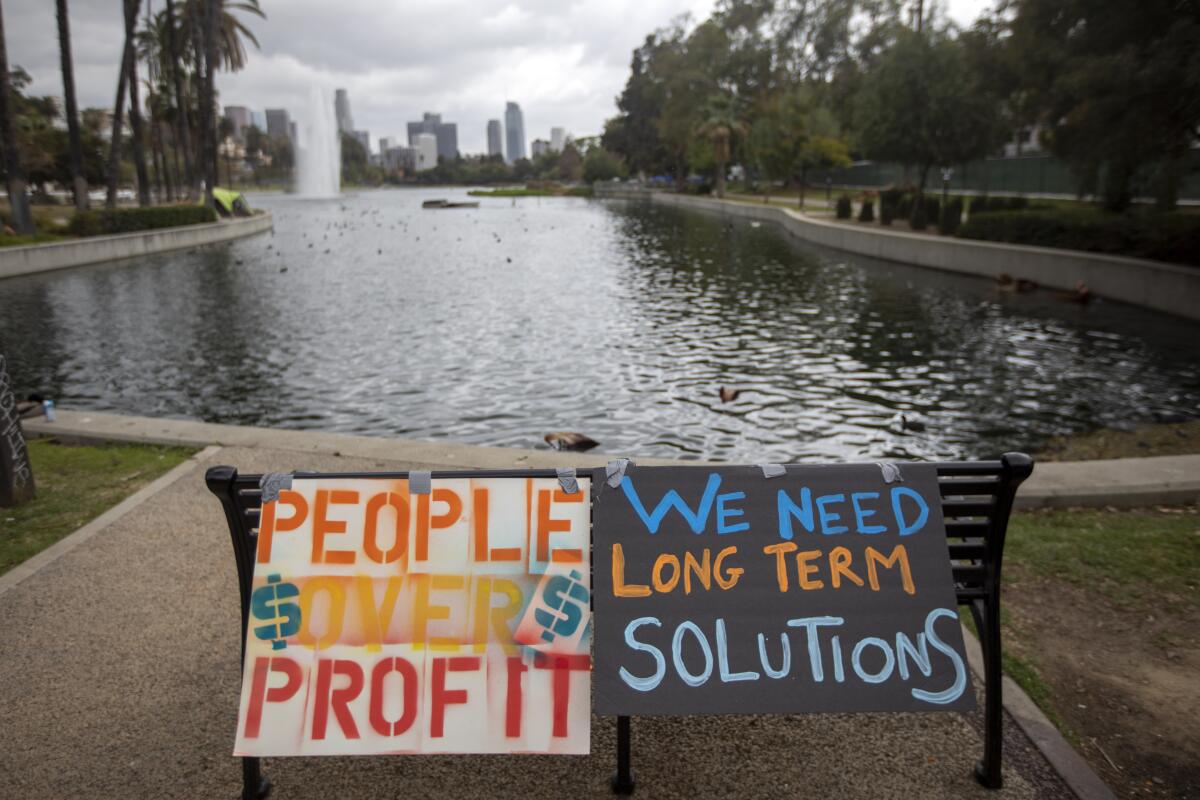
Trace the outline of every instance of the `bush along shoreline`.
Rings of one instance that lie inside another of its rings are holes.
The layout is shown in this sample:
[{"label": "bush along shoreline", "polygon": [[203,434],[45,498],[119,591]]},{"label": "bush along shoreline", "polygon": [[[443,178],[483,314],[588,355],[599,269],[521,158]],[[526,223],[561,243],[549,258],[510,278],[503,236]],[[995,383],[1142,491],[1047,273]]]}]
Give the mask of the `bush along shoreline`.
[{"label": "bush along shoreline", "polygon": [[200,205],[175,205],[154,207],[90,210],[75,213],[67,227],[67,232],[72,235],[82,237],[133,232],[215,222],[218,218],[215,209]]}]

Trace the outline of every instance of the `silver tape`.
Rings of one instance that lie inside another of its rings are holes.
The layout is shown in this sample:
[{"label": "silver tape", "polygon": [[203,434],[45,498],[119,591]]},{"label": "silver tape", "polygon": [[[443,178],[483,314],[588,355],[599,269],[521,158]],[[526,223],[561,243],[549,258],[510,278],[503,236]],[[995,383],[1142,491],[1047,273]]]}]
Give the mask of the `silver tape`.
[{"label": "silver tape", "polygon": [[763,464],[759,465],[764,477],[769,479],[784,476],[786,473],[786,469],[784,465],[776,464]]},{"label": "silver tape", "polygon": [[579,492],[579,488],[576,476],[576,468],[566,467],[555,468],[559,484],[563,492],[569,495]]},{"label": "silver tape", "polygon": [[266,503],[276,501],[281,491],[291,489],[293,477],[292,473],[286,473],[275,472],[264,474],[260,480],[260,488],[262,492],[261,502]]},{"label": "silver tape", "polygon": [[895,482],[903,482],[903,478],[898,464],[886,462],[878,462],[877,465],[881,470],[884,481],[889,484]]},{"label": "silver tape", "polygon": [[431,493],[431,483],[432,479],[430,471],[410,471],[408,474],[408,485],[410,494],[417,495],[427,495]]},{"label": "silver tape", "polygon": [[609,462],[606,466],[606,481],[609,487],[615,488],[619,486],[624,476],[627,469],[633,462],[627,458],[620,458]]}]

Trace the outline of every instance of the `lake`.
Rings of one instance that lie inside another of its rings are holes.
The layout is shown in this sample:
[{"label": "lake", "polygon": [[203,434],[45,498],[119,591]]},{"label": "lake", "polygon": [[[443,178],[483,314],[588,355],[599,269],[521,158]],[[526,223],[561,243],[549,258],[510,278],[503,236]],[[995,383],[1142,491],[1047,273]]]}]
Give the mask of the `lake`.
[{"label": "lake", "polygon": [[[599,441],[602,453],[760,462],[984,457],[1013,449],[1035,450],[1051,434],[1200,417],[1200,324],[1112,302],[1075,305],[1046,292],[1004,295],[988,280],[917,269],[793,243],[773,227],[630,201],[565,198],[482,199],[479,209],[422,210],[426,198],[466,199],[464,189],[361,191],[330,202],[251,193],[251,204],[274,212],[275,233],[217,246],[0,282],[0,346],[21,392],[38,391],[69,407],[230,423],[542,448],[547,431],[577,430]],[[721,402],[721,386],[741,390],[736,401]],[[901,413],[925,429],[906,430]]]}]

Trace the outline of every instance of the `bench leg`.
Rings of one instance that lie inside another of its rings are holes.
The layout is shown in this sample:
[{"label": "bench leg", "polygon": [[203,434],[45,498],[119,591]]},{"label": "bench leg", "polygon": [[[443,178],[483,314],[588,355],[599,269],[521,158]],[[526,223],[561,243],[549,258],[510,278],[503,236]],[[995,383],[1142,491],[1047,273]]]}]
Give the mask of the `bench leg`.
[{"label": "bench leg", "polygon": [[1001,763],[1002,759],[1002,726],[1003,720],[1000,616],[998,598],[994,598],[980,609],[976,605],[972,608],[980,636],[984,660],[985,686],[984,752],[982,760],[976,765],[975,776],[978,782],[986,788],[996,790],[1002,787]]},{"label": "bench leg", "polygon": [[630,736],[630,716],[618,716],[617,721],[617,771],[611,782],[612,790],[614,794],[629,796],[633,793],[635,786],[631,769]]},{"label": "bench leg", "polygon": [[270,794],[272,786],[269,780],[262,774],[260,758],[255,757],[242,757],[243,785],[242,800],[262,800]]}]

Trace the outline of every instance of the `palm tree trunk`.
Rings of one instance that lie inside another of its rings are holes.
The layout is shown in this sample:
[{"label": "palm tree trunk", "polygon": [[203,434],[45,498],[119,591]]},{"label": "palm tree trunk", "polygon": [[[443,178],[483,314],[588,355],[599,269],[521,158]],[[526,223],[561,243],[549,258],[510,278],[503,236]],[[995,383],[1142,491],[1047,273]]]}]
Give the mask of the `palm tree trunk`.
[{"label": "palm tree trunk", "polygon": [[718,160],[716,166],[717,167],[715,184],[716,190],[716,194],[718,198],[724,198],[725,194],[725,164],[723,160]]},{"label": "palm tree trunk", "polygon": [[[129,71],[125,67],[132,54],[133,41],[128,34],[128,23],[126,27],[127,33],[122,52],[122,66],[119,71],[117,93],[113,111],[109,155],[107,166],[107,182],[106,207],[112,210],[116,206],[121,150],[122,116],[124,111],[126,88]],[[126,8],[130,0],[125,0]]]},{"label": "palm tree trunk", "polygon": [[219,0],[205,0],[204,34],[203,38],[205,58],[204,88],[203,93],[205,127],[203,132],[205,145],[205,156],[204,165],[208,177],[206,191],[206,204],[211,207],[213,203],[213,191],[219,179],[219,158],[217,150],[217,139],[215,105],[215,75],[218,59],[217,25]]},{"label": "palm tree trunk", "polygon": [[61,68],[63,80],[65,109],[69,138],[69,158],[73,184],[73,192],[76,209],[81,211],[87,209],[88,203],[87,181],[83,171],[82,147],[75,90],[70,40],[68,6],[67,0],[56,0],[56,8],[59,39]]},{"label": "palm tree trunk", "polygon": [[190,125],[188,109],[183,90],[182,72],[176,36],[173,0],[166,0],[167,43],[171,78],[173,85],[177,112],[175,118],[175,132],[179,146],[183,151],[184,175],[189,194],[194,191],[196,183],[192,160],[191,146],[189,140],[189,129]]},{"label": "palm tree trunk", "polygon": [[2,7],[0,4],[0,143],[3,147],[3,165],[7,178],[7,188],[10,204],[13,228],[19,234],[33,234],[34,229],[26,186],[25,175],[20,162],[10,104],[11,96]]},{"label": "palm tree trunk", "polygon": [[[139,78],[138,74],[136,48],[131,45],[127,55],[126,69],[128,70],[129,94],[129,113],[133,153],[138,185],[138,198],[139,206],[144,207],[151,205],[150,186],[145,156],[144,135],[139,98]],[[137,16],[141,0],[126,0],[126,37],[131,43],[135,40]]]}]

